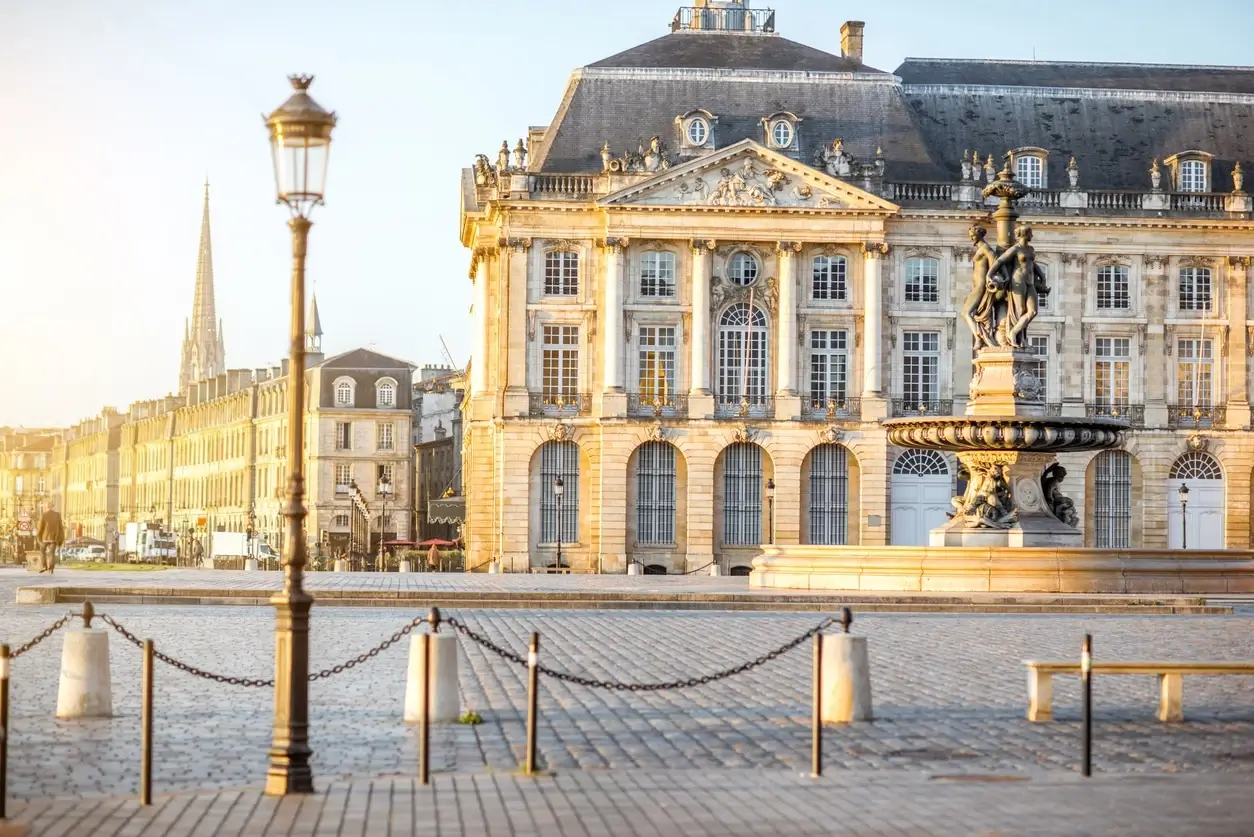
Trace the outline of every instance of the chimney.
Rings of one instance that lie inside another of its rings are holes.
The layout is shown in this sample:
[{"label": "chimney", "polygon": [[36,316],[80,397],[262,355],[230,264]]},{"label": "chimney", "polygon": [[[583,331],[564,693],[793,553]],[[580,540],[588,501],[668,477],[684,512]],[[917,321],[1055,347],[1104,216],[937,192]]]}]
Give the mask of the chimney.
[{"label": "chimney", "polygon": [[861,21],[848,21],[841,26],[841,48],[843,57],[853,60],[860,64],[863,62],[863,39],[865,23]]}]

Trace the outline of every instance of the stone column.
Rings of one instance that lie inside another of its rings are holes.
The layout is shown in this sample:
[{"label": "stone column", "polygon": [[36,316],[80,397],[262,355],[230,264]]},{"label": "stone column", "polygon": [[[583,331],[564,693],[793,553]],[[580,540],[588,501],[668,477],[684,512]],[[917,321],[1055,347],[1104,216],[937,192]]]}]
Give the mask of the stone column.
[{"label": "stone column", "polygon": [[490,351],[488,333],[489,326],[488,307],[489,303],[488,282],[488,251],[484,248],[477,248],[472,259],[471,278],[474,283],[474,316],[473,321],[474,335],[473,354],[471,370],[471,397],[482,396],[488,392],[488,357]]},{"label": "stone column", "polygon": [[1142,284],[1144,298],[1143,302],[1147,316],[1144,378],[1146,382],[1145,427],[1166,427],[1168,423],[1168,412],[1165,394],[1165,383],[1169,378],[1167,365],[1166,336],[1164,322],[1167,315],[1167,304],[1169,284],[1166,274],[1167,256],[1146,255],[1143,259],[1144,280]]},{"label": "stone column", "polygon": [[1085,268],[1087,257],[1081,253],[1061,253],[1062,277],[1051,288],[1057,313],[1065,319],[1059,332],[1062,345],[1058,347],[1058,355],[1061,365],[1060,394],[1063,416],[1081,417],[1086,414],[1084,399],[1084,385],[1087,354],[1093,349],[1085,344],[1086,334],[1082,319],[1086,309]]},{"label": "stone column", "polygon": [[801,403],[797,389],[796,339],[797,319],[797,255],[802,247],[801,243],[780,241],[777,249],[779,261],[778,304],[776,419],[791,419],[800,415]]},{"label": "stone column", "polygon": [[712,252],[716,243],[712,240],[693,240],[691,244],[693,261],[692,268],[690,363],[689,417],[699,418],[712,415],[714,407],[711,393],[708,357],[710,344],[710,286],[712,271]]},{"label": "stone column", "polygon": [[624,323],[623,263],[625,247],[629,241],[625,238],[607,238],[602,242],[604,265],[604,291],[602,315],[603,391],[601,402],[601,416],[619,416],[626,414],[626,397],[624,387],[623,339]]},{"label": "stone column", "polygon": [[528,414],[529,408],[526,375],[526,363],[528,339],[527,320],[527,307],[528,265],[532,240],[528,238],[507,239],[505,244],[509,249],[507,283],[507,332],[508,346],[504,416],[509,417]]},{"label": "stone column", "polygon": [[1250,256],[1229,256],[1227,317],[1229,324],[1227,338],[1217,341],[1216,349],[1223,348],[1223,360],[1227,374],[1227,393],[1226,426],[1230,429],[1240,429],[1251,424],[1251,411],[1248,392],[1248,365],[1246,341],[1247,301],[1247,292]]},{"label": "stone column", "polygon": [[882,257],[889,253],[889,245],[884,242],[865,242],[863,246],[864,260],[863,374],[862,415],[863,420],[871,420],[888,417],[887,402],[883,391],[882,368],[882,290],[881,273]]}]

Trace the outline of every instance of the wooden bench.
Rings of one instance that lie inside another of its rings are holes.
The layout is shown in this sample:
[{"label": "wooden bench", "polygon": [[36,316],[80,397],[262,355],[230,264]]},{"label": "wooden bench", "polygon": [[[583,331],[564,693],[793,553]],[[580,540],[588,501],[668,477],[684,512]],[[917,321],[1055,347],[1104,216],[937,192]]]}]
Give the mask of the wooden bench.
[{"label": "wooden bench", "polygon": [[[1165,722],[1180,722],[1184,720],[1182,701],[1182,681],[1184,675],[1254,675],[1254,662],[1211,661],[1213,662],[1093,662],[1092,670],[1093,675],[1154,675],[1158,677],[1160,696],[1158,720]],[[1052,677],[1057,674],[1080,675],[1081,669],[1079,661],[1059,662],[1025,661],[1028,671],[1028,685],[1029,703],[1027,717],[1029,721],[1052,721]]]}]

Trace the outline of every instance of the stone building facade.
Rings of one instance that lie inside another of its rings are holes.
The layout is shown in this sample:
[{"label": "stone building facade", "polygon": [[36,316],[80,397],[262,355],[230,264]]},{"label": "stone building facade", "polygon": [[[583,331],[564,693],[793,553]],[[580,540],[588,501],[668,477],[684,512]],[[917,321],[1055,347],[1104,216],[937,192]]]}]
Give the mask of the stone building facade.
[{"label": "stone building facade", "polygon": [[28,546],[45,502],[55,497],[52,475],[53,450],[59,439],[60,431],[51,429],[11,428],[0,428],[0,543],[14,544],[13,536],[21,537],[24,545]]},{"label": "stone building facade", "polygon": [[1254,156],[1254,69],[908,58],[893,74],[862,63],[863,24],[845,23],[838,55],[780,37],[773,14],[730,0],[712,0],[676,14],[671,33],[573,72],[553,121],[475,161],[462,178],[461,240],[470,252],[475,341],[464,439],[469,566],[500,556],[507,570],[552,565],[560,538],[564,560],[578,568],[622,572],[629,560],[680,572],[717,560],[742,573],[763,543],[925,544],[929,529],[944,522],[963,475],[946,455],[889,446],[881,418],[965,411],[973,344],[961,316],[972,286],[973,226],[993,230],[982,188],[1007,161],[1033,194],[1019,205],[1051,287],[1031,332],[1052,415],[1119,415],[1133,427],[1125,451],[1062,456],[1088,546],[1248,548],[1254,447],[1250,407],[1252,204],[1240,165]]}]

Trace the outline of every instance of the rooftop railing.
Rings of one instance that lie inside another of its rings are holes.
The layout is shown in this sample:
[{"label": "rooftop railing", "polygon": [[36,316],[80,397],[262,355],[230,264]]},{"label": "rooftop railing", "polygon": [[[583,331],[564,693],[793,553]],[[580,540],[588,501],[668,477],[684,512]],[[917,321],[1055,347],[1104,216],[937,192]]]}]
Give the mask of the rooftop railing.
[{"label": "rooftop railing", "polygon": [[775,11],[771,9],[680,7],[674,16],[671,26],[672,33],[684,30],[752,32],[770,33],[774,32],[775,22]]}]

